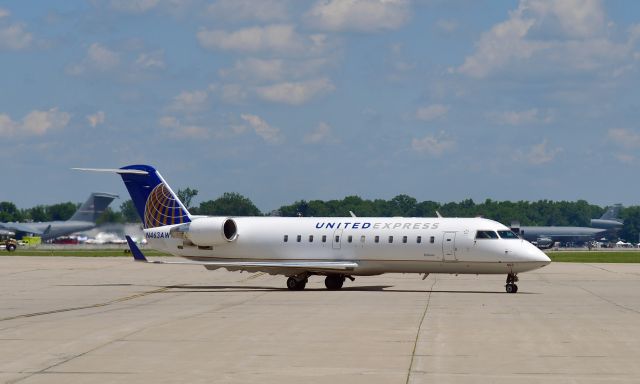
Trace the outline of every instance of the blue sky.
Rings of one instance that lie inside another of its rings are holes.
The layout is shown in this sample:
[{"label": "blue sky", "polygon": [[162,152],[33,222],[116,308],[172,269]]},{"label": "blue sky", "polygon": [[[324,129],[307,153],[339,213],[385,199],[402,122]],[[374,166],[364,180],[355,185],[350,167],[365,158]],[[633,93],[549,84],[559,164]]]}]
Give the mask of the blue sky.
[{"label": "blue sky", "polygon": [[98,0],[54,2],[0,1],[0,133],[3,137],[0,158],[5,167],[0,197],[23,207],[67,201],[83,201],[91,191],[114,192],[129,198],[117,176],[77,173],[71,167],[115,167],[142,162],[156,166],[174,189],[190,186],[201,191],[196,203],[234,190],[250,198],[265,212],[300,199],[332,199],[354,194],[367,198],[390,198],[400,193],[442,202],[472,198],[476,200],[587,200],[596,204],[638,204],[639,126],[640,5],[634,1],[564,0],[560,1],[328,0],[317,1],[269,0]]}]

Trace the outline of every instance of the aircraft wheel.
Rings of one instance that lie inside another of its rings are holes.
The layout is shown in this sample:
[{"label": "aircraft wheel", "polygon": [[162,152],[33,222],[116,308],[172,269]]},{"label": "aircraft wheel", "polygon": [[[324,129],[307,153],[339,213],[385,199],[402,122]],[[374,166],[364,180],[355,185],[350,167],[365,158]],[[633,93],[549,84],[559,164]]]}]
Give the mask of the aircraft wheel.
[{"label": "aircraft wheel", "polygon": [[340,275],[330,275],[325,278],[325,285],[328,290],[338,290],[342,288],[344,281],[344,276]]},{"label": "aircraft wheel", "polygon": [[16,250],[16,246],[14,244],[10,244],[6,246],[7,251],[12,252]]},{"label": "aircraft wheel", "polygon": [[307,280],[308,279],[298,280],[294,277],[289,277],[287,280],[287,288],[290,290],[303,290],[306,286]]},{"label": "aircraft wheel", "polygon": [[516,285],[512,283],[508,283],[510,284],[506,284],[505,288],[507,293],[516,293],[517,291],[517,285]]}]

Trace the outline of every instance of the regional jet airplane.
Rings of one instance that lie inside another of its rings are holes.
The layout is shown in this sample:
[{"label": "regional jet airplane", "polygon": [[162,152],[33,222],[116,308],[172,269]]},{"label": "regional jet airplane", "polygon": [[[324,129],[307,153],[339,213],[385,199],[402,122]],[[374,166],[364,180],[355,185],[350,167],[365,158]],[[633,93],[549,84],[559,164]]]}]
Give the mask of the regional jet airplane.
[{"label": "regional jet airplane", "polygon": [[[151,261],[160,264],[197,264],[211,270],[222,268],[232,271],[264,272],[287,276],[287,287],[291,290],[302,290],[312,275],[325,276],[325,287],[330,290],[341,289],[346,278],[353,280],[355,276],[367,276],[388,273],[438,273],[461,274],[507,274],[505,292],[517,293],[518,273],[534,270],[546,266],[551,261],[544,253],[500,223],[482,218],[401,218],[352,217],[332,218],[238,217],[208,217],[191,215],[157,170],[147,165],[131,165],[118,169],[77,169],[114,172],[120,174],[142,219],[145,237],[150,247],[188,259],[188,261]],[[136,261],[149,262],[131,239],[126,237]]]}]

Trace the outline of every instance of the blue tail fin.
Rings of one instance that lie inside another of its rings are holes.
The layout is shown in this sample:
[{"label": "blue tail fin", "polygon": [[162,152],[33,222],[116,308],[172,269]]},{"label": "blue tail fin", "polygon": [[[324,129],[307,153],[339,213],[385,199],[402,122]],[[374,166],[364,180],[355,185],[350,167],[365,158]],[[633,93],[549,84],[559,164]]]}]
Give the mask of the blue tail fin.
[{"label": "blue tail fin", "polygon": [[[131,165],[119,168],[125,172],[119,172],[127,188],[138,213],[142,220],[144,228],[151,228],[168,225],[190,222],[190,214],[158,172],[153,167],[146,165]],[[134,172],[126,172],[128,170]]]}]

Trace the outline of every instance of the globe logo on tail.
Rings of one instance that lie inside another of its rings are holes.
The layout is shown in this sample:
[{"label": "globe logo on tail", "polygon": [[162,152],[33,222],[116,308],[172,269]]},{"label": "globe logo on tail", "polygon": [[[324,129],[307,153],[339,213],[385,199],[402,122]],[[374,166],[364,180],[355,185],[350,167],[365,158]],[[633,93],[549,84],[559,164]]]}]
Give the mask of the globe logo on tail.
[{"label": "globe logo on tail", "polygon": [[147,199],[145,206],[144,224],[145,228],[151,228],[182,223],[189,222],[187,214],[183,209],[181,205],[164,183],[160,183],[152,190]]}]

